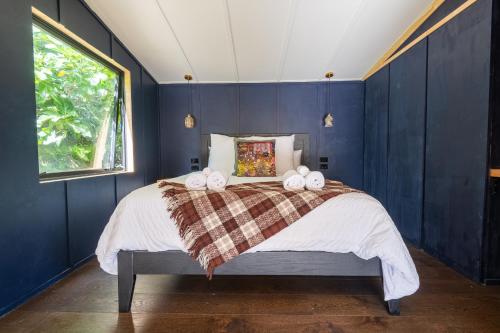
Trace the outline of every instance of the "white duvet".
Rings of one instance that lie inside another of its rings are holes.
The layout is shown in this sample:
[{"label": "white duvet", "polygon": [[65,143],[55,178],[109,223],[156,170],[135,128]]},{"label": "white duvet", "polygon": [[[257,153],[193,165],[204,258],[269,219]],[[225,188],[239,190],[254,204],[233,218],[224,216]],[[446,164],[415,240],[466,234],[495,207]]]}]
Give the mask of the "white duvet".
[{"label": "white duvet", "polygon": [[[321,251],[343,253],[351,252],[364,259],[380,257],[382,264],[385,300],[396,299],[413,294],[419,288],[419,278],[412,260],[401,236],[387,212],[377,200],[366,194],[358,193],[342,194],[331,199],[277,234],[246,252],[271,251]],[[186,251],[175,225],[166,209],[166,204],[156,183],[133,191],[121,200],[101,235],[96,252],[101,268],[108,273],[117,274],[117,253],[121,250],[141,250],[154,251],[177,250]],[[280,178],[253,178],[231,177],[228,184],[263,181],[280,180]],[[186,176],[170,179],[177,182],[183,182]]]}]

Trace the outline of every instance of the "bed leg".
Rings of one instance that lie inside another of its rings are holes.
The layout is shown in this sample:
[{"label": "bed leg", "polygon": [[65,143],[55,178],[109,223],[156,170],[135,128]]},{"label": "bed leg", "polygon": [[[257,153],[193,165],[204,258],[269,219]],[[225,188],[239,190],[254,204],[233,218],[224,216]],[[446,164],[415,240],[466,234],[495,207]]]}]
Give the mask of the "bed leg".
[{"label": "bed leg", "polygon": [[119,312],[129,312],[130,310],[136,278],[133,268],[133,252],[127,251],[120,251],[118,254],[118,292],[119,308]]},{"label": "bed leg", "polygon": [[390,315],[395,316],[399,316],[400,314],[400,300],[398,299],[393,299],[395,300],[391,300],[387,301],[387,308]]}]

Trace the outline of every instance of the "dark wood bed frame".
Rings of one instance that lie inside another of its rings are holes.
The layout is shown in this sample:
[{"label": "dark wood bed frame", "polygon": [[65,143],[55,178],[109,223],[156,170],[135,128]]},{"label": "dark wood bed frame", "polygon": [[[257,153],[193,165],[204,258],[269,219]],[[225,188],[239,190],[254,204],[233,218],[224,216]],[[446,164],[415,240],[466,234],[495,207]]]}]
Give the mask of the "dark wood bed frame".
[{"label": "dark wood bed frame", "polygon": [[[369,260],[364,260],[351,253],[345,253],[282,251],[272,251],[243,254],[235,258],[216,269],[215,275],[273,275],[314,276],[369,276],[382,277],[381,264],[379,258],[373,258]],[[200,265],[187,254],[181,251],[150,252],[146,251],[119,251],[118,256],[118,284],[119,312],[129,312],[131,305],[136,278],[136,274],[207,275]],[[295,149],[303,149],[302,163],[308,165],[310,161],[309,134],[295,134]],[[201,161],[202,165],[207,165],[209,147],[210,143],[210,135],[202,135],[202,144]],[[387,301],[387,309],[390,315],[400,315],[399,305],[400,299]],[[252,134],[262,136],[276,136],[276,134]]]}]

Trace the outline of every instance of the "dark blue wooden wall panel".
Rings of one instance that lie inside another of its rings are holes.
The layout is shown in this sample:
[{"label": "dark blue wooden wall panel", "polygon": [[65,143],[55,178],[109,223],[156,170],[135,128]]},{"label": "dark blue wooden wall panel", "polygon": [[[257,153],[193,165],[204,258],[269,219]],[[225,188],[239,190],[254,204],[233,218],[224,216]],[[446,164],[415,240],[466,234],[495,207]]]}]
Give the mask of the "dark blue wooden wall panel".
[{"label": "dark blue wooden wall panel", "polygon": [[161,173],[163,177],[176,176],[190,172],[190,158],[200,157],[200,133],[240,133],[244,134],[259,133],[309,133],[311,141],[311,167],[318,168],[318,144],[321,136],[322,140],[319,146],[323,155],[329,157],[331,168],[325,172],[327,176],[335,177],[358,187],[362,186],[363,143],[364,82],[335,82],[331,90],[334,95],[332,112],[337,120],[335,128],[322,129],[325,106],[326,83],[314,83],[240,84],[209,84],[193,85],[192,102],[196,125],[195,129],[184,129],[183,120],[188,111],[188,93],[186,85],[161,85],[160,90],[160,101]]},{"label": "dark blue wooden wall panel", "polygon": [[489,97],[491,17],[491,1],[485,0],[476,3],[456,18],[430,36],[428,42],[428,81],[425,188],[424,227],[424,248],[444,260],[460,271],[477,280],[481,274],[481,259],[487,167],[487,145]]},{"label": "dark blue wooden wall panel", "polygon": [[320,89],[321,85],[317,83],[285,83],[278,86],[278,133],[310,133],[311,159],[309,167],[316,169],[318,167],[317,154],[317,144],[319,137],[319,131],[322,124],[322,117],[324,113],[324,99],[320,99]]},{"label": "dark blue wooden wall panel", "polygon": [[207,85],[201,85],[198,94],[198,99],[201,117],[201,131],[203,134],[216,133],[224,133],[231,134],[238,133],[238,114],[237,110],[238,106],[237,96],[237,86],[230,84],[209,84]]},{"label": "dark blue wooden wall panel", "polygon": [[187,130],[184,126],[184,118],[189,111],[188,104],[188,98],[193,95],[193,100],[198,100],[198,95],[199,89],[195,87],[189,92],[186,85],[162,85],[160,88],[160,114],[161,160],[161,177],[167,177],[176,176],[190,172],[190,158],[199,158],[201,140],[200,135],[201,119],[198,104],[193,104],[192,112],[195,119],[195,128]]},{"label": "dark blue wooden wall panel", "polygon": [[87,179],[74,180],[67,183],[68,222],[70,263],[75,264],[93,254],[96,248],[98,240],[115,207],[115,193],[114,186],[115,180],[113,176],[104,176]]},{"label": "dark blue wooden wall panel", "polygon": [[364,111],[364,82],[336,82],[330,86],[324,86],[325,90],[324,95],[328,96],[328,91],[325,89],[330,89],[331,109],[323,112],[322,116],[329,112],[333,113],[334,119],[334,126],[330,128],[321,127],[320,133],[318,157],[328,157],[329,165],[328,170],[324,170],[325,175],[332,179],[337,179],[355,188],[363,188],[363,165]]},{"label": "dark blue wooden wall panel", "polygon": [[[0,275],[0,315],[39,290],[53,282],[71,269],[74,262],[93,254],[97,241],[98,234],[106,222],[115,204],[115,176],[109,176],[73,181],[39,184],[38,177],[33,59],[31,22],[31,4],[56,20],[61,19],[65,26],[110,55],[110,33],[92,14],[83,3],[73,0],[17,0],[3,6],[0,12],[0,38],[2,45],[0,52],[0,70],[3,74],[0,80],[0,153],[2,160],[0,167],[0,220],[0,248],[3,254],[0,264],[2,271]],[[138,127],[139,143],[136,152],[140,157],[143,140],[154,143],[157,138],[157,127],[145,131],[142,116],[141,68],[125,52],[118,50],[118,61],[132,70],[134,89],[134,112],[139,113],[134,125]],[[131,182],[127,175],[118,180],[118,190],[121,196],[144,182],[144,163],[139,160],[139,176]],[[150,98],[153,88],[150,80],[146,83],[148,92],[144,94],[145,98]],[[71,251],[67,248],[70,243]]]},{"label": "dark blue wooden wall panel", "polygon": [[144,140],[145,178],[146,185],[153,183],[159,178],[159,154],[160,150],[159,145],[159,121],[158,98],[158,86],[148,73],[143,71],[142,76],[142,85],[144,97]]},{"label": "dark blue wooden wall panel", "polygon": [[35,122],[35,99],[34,95],[31,14],[30,1],[14,1],[0,10],[0,38],[2,45],[0,52],[0,71],[2,75],[0,83],[0,154],[2,162],[0,166],[0,250],[2,254],[0,261],[0,314],[11,304],[38,287],[44,282],[64,271],[67,266],[65,205],[64,183],[46,184],[42,185],[38,183],[38,167]]},{"label": "dark blue wooden wall panel", "polygon": [[276,133],[278,125],[277,120],[277,84],[244,84],[239,86],[239,133]]},{"label": "dark blue wooden wall panel", "polygon": [[365,136],[364,141],[365,145],[364,154],[364,189],[370,194],[379,200],[385,205],[386,201],[387,181],[387,156],[388,134],[389,85],[389,68],[386,66],[366,81],[365,102]]},{"label": "dark blue wooden wall panel", "polygon": [[426,84],[427,41],[424,40],[390,64],[390,88],[388,133],[389,137],[387,189],[387,208],[402,235],[416,245],[420,245],[422,222],[425,139]]},{"label": "dark blue wooden wall panel", "polygon": [[44,13],[53,19],[57,21],[59,17],[59,15],[58,0],[32,0],[32,5],[36,8]]},{"label": "dark blue wooden wall panel", "polygon": [[107,31],[84,5],[78,0],[63,0],[59,2],[60,10],[60,19],[62,24],[95,47],[109,56],[111,55],[111,34]]},{"label": "dark blue wooden wall panel", "polygon": [[113,39],[112,46],[112,50],[113,58],[130,71],[132,83],[132,117],[133,133],[134,155],[134,163],[135,171],[131,174],[116,175],[116,197],[118,202],[127,194],[131,191],[144,185],[145,183],[144,136],[144,115],[142,97],[141,68],[133,58],[116,39]]}]

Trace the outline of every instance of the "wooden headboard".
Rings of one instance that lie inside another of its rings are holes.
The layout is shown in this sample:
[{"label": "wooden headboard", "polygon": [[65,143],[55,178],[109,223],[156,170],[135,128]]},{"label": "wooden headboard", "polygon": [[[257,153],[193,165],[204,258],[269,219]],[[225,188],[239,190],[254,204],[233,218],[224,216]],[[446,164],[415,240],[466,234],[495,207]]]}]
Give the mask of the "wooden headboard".
[{"label": "wooden headboard", "polygon": [[[310,145],[309,134],[295,134],[294,146],[294,150],[302,150],[302,159],[301,164],[310,165]],[[200,159],[202,169],[208,165],[208,161],[210,142],[210,134],[202,134],[201,137],[201,161]],[[290,134],[227,134],[223,134],[226,135],[236,137],[262,136],[264,137],[275,136],[281,136],[292,135]]]}]

